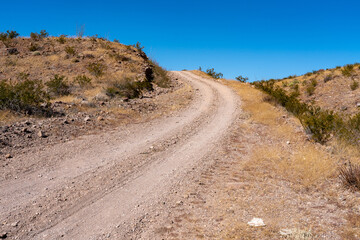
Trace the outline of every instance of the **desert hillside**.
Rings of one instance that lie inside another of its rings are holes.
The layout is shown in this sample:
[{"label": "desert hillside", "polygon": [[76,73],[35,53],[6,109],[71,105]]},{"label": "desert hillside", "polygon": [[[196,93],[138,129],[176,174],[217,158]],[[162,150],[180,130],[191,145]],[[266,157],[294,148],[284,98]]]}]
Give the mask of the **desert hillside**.
[{"label": "desert hillside", "polygon": [[106,127],[117,126],[124,123],[140,121],[145,118],[152,118],[181,107],[188,101],[190,88],[178,82],[155,62],[147,57],[140,43],[129,45],[120,44],[117,40],[113,42],[99,36],[85,37],[68,37],[64,35],[57,37],[51,37],[45,30],[38,33],[32,33],[30,37],[21,37],[14,31],[0,33],[0,133],[0,157],[10,159],[25,148],[29,150],[35,145],[65,141],[84,134],[88,134]]},{"label": "desert hillside", "polygon": [[284,88],[288,92],[299,91],[299,96],[302,101],[319,106],[324,109],[332,110],[336,112],[352,115],[358,113],[360,106],[360,91],[359,87],[360,75],[360,64],[349,64],[342,67],[339,66],[335,68],[323,70],[323,69],[307,73],[301,76],[290,76],[278,81],[278,85]]}]

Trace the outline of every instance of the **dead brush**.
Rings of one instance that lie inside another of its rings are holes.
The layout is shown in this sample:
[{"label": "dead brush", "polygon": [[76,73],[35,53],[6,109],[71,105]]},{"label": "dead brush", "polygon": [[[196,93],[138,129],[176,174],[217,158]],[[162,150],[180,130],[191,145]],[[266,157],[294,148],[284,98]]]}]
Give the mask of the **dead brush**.
[{"label": "dead brush", "polygon": [[349,163],[339,168],[339,176],[343,184],[348,187],[354,189],[360,190],[360,165],[356,164],[352,164],[350,161]]}]

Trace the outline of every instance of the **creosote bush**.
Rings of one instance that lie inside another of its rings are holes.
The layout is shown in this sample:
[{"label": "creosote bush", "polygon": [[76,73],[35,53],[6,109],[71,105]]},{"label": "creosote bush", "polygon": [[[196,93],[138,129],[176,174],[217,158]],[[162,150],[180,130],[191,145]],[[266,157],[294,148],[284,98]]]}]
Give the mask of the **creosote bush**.
[{"label": "creosote bush", "polygon": [[[360,145],[360,113],[354,116],[349,117],[345,117],[328,110],[323,110],[319,107],[313,106],[302,102],[293,94],[287,94],[285,90],[275,85],[275,81],[260,81],[253,84],[258,88],[267,93],[280,105],[286,108],[286,110],[294,114],[300,121],[307,133],[311,135],[312,139],[320,143],[324,143],[334,136],[352,145]],[[310,86],[314,87],[311,83]]]},{"label": "creosote bush", "polygon": [[76,82],[80,87],[84,87],[92,85],[91,84],[91,80],[93,80],[85,75],[79,75],[74,78],[74,82]]},{"label": "creosote bush", "polygon": [[125,97],[130,99],[137,98],[141,96],[143,91],[146,90],[153,90],[152,83],[146,80],[140,82],[136,82],[131,79],[132,78],[126,77],[121,78],[123,79],[116,80],[112,82],[110,86],[106,88],[106,94],[111,97],[122,96],[120,97]]},{"label": "creosote bush", "polygon": [[70,46],[66,46],[65,48],[65,52],[70,55],[74,56],[76,53],[75,49],[73,48],[75,47]]},{"label": "creosote bush", "polygon": [[30,80],[26,79],[26,80],[13,84],[9,83],[5,80],[0,81],[0,109],[6,109],[27,114],[31,114],[39,112],[41,108],[40,105],[49,101],[49,95],[44,91],[42,81],[34,80]]},{"label": "creosote bush", "polygon": [[66,81],[65,76],[61,75],[55,74],[53,78],[49,81],[45,83],[48,88],[49,93],[53,96],[61,96],[70,94],[70,90],[69,92],[70,87]]},{"label": "creosote bush", "polygon": [[30,50],[28,51],[35,51],[39,50],[39,46],[36,44],[31,43],[31,44],[28,49]]},{"label": "creosote bush", "polygon": [[236,80],[244,83],[248,81],[248,78],[246,77],[242,77],[244,76],[240,75],[234,79],[236,79]]},{"label": "creosote bush", "polygon": [[345,65],[341,70],[342,74],[347,77],[351,77],[353,75],[354,71],[354,65],[352,64],[347,64],[349,65]]},{"label": "creosote bush", "polygon": [[208,75],[216,79],[219,79],[223,77],[223,74],[221,73],[216,73],[214,69],[215,68],[210,68],[212,69],[207,69],[206,72]]},{"label": "creosote bush", "polygon": [[146,77],[149,82],[153,82],[158,86],[162,88],[166,88],[170,87],[170,82],[171,82],[166,70],[161,67],[155,60],[149,60],[153,68],[153,71],[150,72],[150,69],[147,69],[145,73]]},{"label": "creosote bush", "polygon": [[66,35],[61,35],[56,39],[60,44],[64,44],[66,41]]},{"label": "creosote bush", "polygon": [[359,83],[358,82],[354,80],[350,85],[351,90],[353,90],[353,91],[357,89],[359,87]]},{"label": "creosote bush", "polygon": [[103,75],[105,70],[106,70],[106,66],[100,62],[92,62],[94,63],[89,63],[87,67],[88,71],[93,75],[96,77],[99,77]]}]

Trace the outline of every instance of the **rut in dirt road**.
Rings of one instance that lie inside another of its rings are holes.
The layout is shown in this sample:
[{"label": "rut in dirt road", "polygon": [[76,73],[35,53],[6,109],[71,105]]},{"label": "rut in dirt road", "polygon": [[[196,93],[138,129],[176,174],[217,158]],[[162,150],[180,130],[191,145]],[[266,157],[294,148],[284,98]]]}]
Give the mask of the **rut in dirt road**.
[{"label": "rut in dirt road", "polygon": [[51,157],[56,165],[49,166],[40,164],[37,171],[26,174],[14,180],[4,181],[0,186],[3,194],[0,199],[0,220],[11,219],[19,222],[19,228],[10,234],[21,238],[42,239],[99,239],[116,229],[125,233],[132,228],[131,223],[145,212],[149,212],[158,198],[168,193],[170,187],[178,180],[187,177],[185,173],[218,144],[237,115],[239,103],[236,94],[222,84],[198,76],[188,72],[173,72],[172,74],[181,80],[190,84],[196,90],[195,99],[189,108],[173,116],[138,125],[129,126],[126,131],[119,130],[94,136],[87,136],[69,143],[59,144],[44,152],[40,152],[32,156],[19,156],[24,158],[33,157],[41,159]]}]

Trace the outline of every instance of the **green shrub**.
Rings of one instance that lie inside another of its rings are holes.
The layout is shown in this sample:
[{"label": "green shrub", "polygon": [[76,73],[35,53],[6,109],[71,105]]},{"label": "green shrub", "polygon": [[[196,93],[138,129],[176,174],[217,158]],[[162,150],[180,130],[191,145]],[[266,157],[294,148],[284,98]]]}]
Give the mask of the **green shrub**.
[{"label": "green shrub", "polygon": [[206,72],[208,75],[216,79],[219,79],[223,77],[223,74],[221,73],[216,73],[214,69],[215,68],[210,68],[212,69],[207,69]]},{"label": "green shrub", "polygon": [[66,95],[70,94],[70,90],[69,92],[70,87],[67,83],[65,77],[66,76],[55,74],[53,78],[48,82],[47,81],[46,85],[48,88],[49,93],[54,96],[59,96]]},{"label": "green shrub", "polygon": [[106,66],[103,64],[99,62],[95,62],[93,63],[89,63],[87,67],[88,71],[92,74],[97,77],[99,77],[103,75],[105,70],[106,70]]},{"label": "green shrub", "polygon": [[48,102],[49,98],[48,94],[43,90],[43,86],[41,81],[34,80],[30,80],[26,79],[25,81],[19,82],[15,84],[10,84],[4,80],[0,81],[0,109],[7,109],[19,112],[23,112],[28,114],[32,114],[40,109],[40,103]]},{"label": "green shrub", "polygon": [[316,87],[318,84],[317,80],[314,78],[312,79],[311,80],[311,85],[314,87]]},{"label": "green shrub", "polygon": [[60,44],[64,44],[66,41],[66,35],[61,35],[56,39]]},{"label": "green shrub", "polygon": [[244,76],[240,75],[234,79],[236,79],[236,80],[244,83],[247,82],[248,78],[246,77],[242,77]]},{"label": "green shrub", "polygon": [[129,99],[138,98],[141,94],[141,90],[137,85],[137,84],[130,79],[129,78],[125,78],[120,81],[115,81],[107,88],[106,89],[106,94],[111,97],[119,96],[129,98]]},{"label": "green shrub", "polygon": [[91,85],[91,80],[93,80],[85,75],[79,75],[74,78],[74,82],[75,82],[81,87],[85,87]]},{"label": "green shrub", "polygon": [[39,35],[41,39],[42,38],[47,38],[49,35],[46,30],[41,30]]},{"label": "green shrub", "polygon": [[170,79],[168,75],[166,70],[159,65],[155,60],[149,60],[152,67],[153,72],[151,77],[150,71],[149,73],[145,73],[147,81],[153,82],[158,86],[162,88],[166,88],[170,87],[171,80]]},{"label": "green shrub", "polygon": [[65,48],[65,52],[70,55],[73,55],[73,57],[76,53],[75,49],[73,48],[75,47],[67,46]]},{"label": "green shrub", "polygon": [[306,91],[309,96],[312,96],[314,94],[315,90],[315,86],[311,84],[306,87]]},{"label": "green shrub", "polygon": [[343,70],[341,70],[343,75],[347,77],[351,77],[353,75],[354,69],[354,65],[350,64],[346,65],[341,69]]},{"label": "green shrub", "polygon": [[359,87],[359,83],[358,82],[354,80],[350,86],[351,90],[353,90],[353,91],[357,89]]}]

